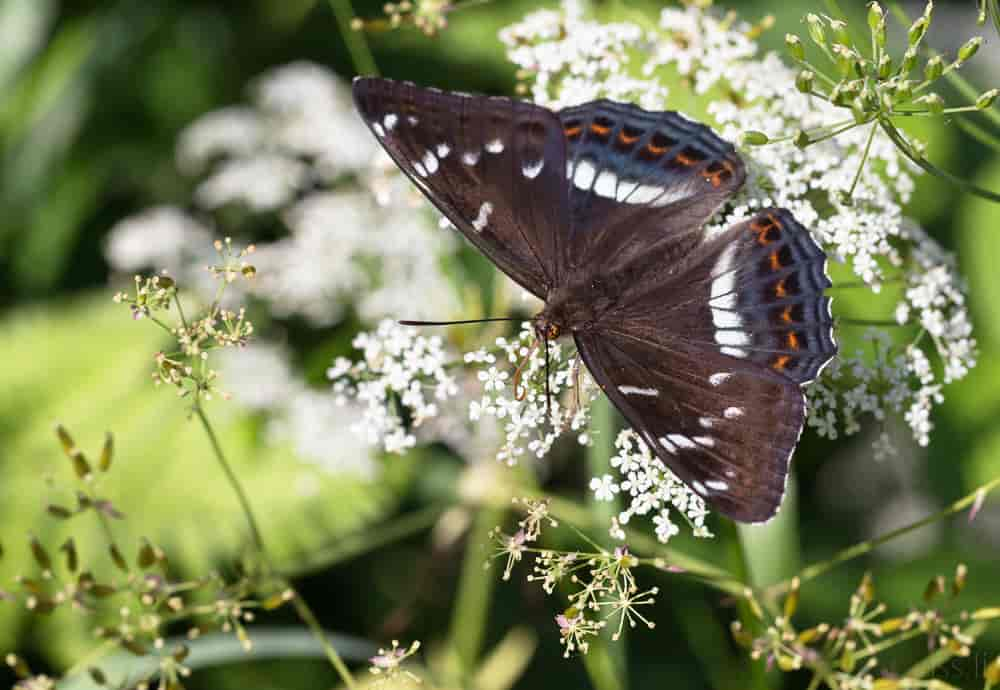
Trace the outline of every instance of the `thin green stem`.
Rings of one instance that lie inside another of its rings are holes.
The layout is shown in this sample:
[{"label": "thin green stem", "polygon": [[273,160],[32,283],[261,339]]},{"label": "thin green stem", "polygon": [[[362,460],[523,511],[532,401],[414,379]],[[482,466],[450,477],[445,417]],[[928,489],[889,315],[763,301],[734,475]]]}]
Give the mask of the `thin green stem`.
[{"label": "thin green stem", "polygon": [[354,67],[358,74],[378,76],[379,72],[367,42],[362,32],[354,29],[352,25],[355,15],[350,0],[328,0],[334,13],[340,32],[350,56]]},{"label": "thin green stem", "polygon": [[226,458],[214,429],[209,421],[200,404],[200,400],[196,397],[193,410],[208,437],[217,461],[225,475],[240,504],[254,544],[256,548],[262,555],[266,555],[266,549],[261,532],[247,495],[244,490],[241,483]]},{"label": "thin green stem", "polygon": [[1000,137],[997,136],[987,131],[976,123],[972,122],[966,118],[959,118],[954,121],[964,132],[978,141],[996,151],[1000,152]]},{"label": "thin green stem", "polygon": [[882,118],[880,122],[881,127],[904,155],[924,170],[953,184],[963,190],[975,195],[1000,203],[1000,194],[977,186],[953,174],[934,165],[914,150],[899,130],[886,118]]},{"label": "thin green stem", "polygon": [[[923,678],[931,674],[943,664],[958,654],[956,650],[946,644],[930,655],[914,665],[904,674],[906,678]],[[974,639],[985,630],[987,626],[985,622],[976,622],[962,630],[962,634]]]},{"label": "thin green stem", "polygon": [[847,194],[852,197],[859,181],[869,154],[875,134],[877,130],[877,124],[872,124],[870,132],[866,142],[862,157],[857,170]]},{"label": "thin green stem", "polygon": [[[841,564],[869,553],[881,545],[960,512],[972,505],[981,495],[986,496],[1000,485],[1000,475],[992,480],[978,487],[968,494],[952,503],[944,509],[922,519],[872,539],[864,541],[842,550],[829,559],[806,567],[797,576],[802,583],[815,579]],[[790,590],[792,580],[788,579],[766,589],[768,595],[777,596]]]},{"label": "thin green stem", "polygon": [[[251,534],[254,545],[268,570],[273,572],[273,567],[254,513],[246,493],[226,457],[214,429],[201,406],[200,401],[196,396],[193,409],[210,441],[214,454],[241,506]],[[290,591],[293,595],[292,602],[297,613],[323,648],[328,659],[346,686],[351,690],[356,687],[355,681],[350,671],[330,641],[311,609],[289,581],[279,577],[281,587]]]}]

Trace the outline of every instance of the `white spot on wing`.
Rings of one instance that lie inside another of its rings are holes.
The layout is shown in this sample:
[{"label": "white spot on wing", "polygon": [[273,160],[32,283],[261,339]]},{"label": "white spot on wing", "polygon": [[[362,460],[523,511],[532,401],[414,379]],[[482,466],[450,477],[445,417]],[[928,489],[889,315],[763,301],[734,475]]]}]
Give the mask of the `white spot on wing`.
[{"label": "white spot on wing", "polygon": [[658,397],[660,393],[657,389],[651,388],[645,388],[634,386],[625,385],[618,387],[618,390],[625,395],[638,395],[654,397]]},{"label": "white spot on wing", "polygon": [[467,165],[471,166],[475,166],[478,162],[480,158],[480,154],[477,150],[476,152],[470,151],[462,154],[462,162]]},{"label": "white spot on wing", "polygon": [[637,188],[637,183],[632,181],[624,180],[619,180],[618,186],[615,198],[619,202],[627,202],[632,203],[630,196]]},{"label": "white spot on wing", "polygon": [[729,487],[727,483],[723,481],[719,480],[707,480],[705,483],[706,487],[714,491],[726,491]]},{"label": "white spot on wing", "polygon": [[700,445],[709,448],[715,447],[715,441],[713,438],[706,436],[697,436],[692,439]]},{"label": "white spot on wing", "polygon": [[407,116],[407,120],[410,126],[416,126],[419,122],[418,118],[412,115],[408,115],[410,116]]},{"label": "white spot on wing", "polygon": [[695,443],[687,436],[680,434],[668,434],[667,438],[678,447],[685,448],[695,448]]},{"label": "white spot on wing", "polygon": [[702,428],[709,429],[713,428],[714,424],[714,419],[710,417],[699,417],[699,424]]},{"label": "white spot on wing", "polygon": [[450,154],[451,150],[449,146],[445,143],[439,143],[436,148],[436,152],[438,157],[442,159],[446,158]]},{"label": "white spot on wing", "polygon": [[[740,346],[750,344],[750,338],[746,333],[740,330],[736,330],[728,329],[724,330],[720,329],[715,332],[715,339],[717,343],[723,345]],[[732,312],[723,312],[727,314],[732,314]],[[713,312],[719,311],[714,309]]]},{"label": "white spot on wing", "polygon": [[626,203],[639,205],[651,203],[660,197],[664,191],[662,187],[646,185],[638,185],[630,196],[626,199]]},{"label": "white spot on wing", "polygon": [[376,135],[380,138],[385,137],[385,132],[381,124],[375,121],[372,125],[372,128]]},{"label": "white spot on wing", "polygon": [[699,481],[696,480],[692,482],[692,487],[698,494],[702,496],[707,496],[708,492],[705,486]]},{"label": "white spot on wing", "polygon": [[650,202],[654,207],[662,207],[687,198],[692,195],[685,187],[675,187],[668,189],[655,188],[660,192],[655,199]]},{"label": "white spot on wing", "polygon": [[504,149],[504,145],[500,139],[493,139],[486,143],[485,150],[489,153],[493,154],[497,154],[502,153]]},{"label": "white spot on wing", "polygon": [[539,175],[544,165],[544,159],[540,159],[534,162],[524,162],[522,165],[522,174],[529,179],[534,179]]},{"label": "white spot on wing", "polygon": [[420,176],[426,178],[428,175],[428,173],[421,162],[413,161],[413,166],[415,170]]},{"label": "white spot on wing", "polygon": [[735,419],[744,415],[744,409],[740,407],[728,407],[724,410],[723,414],[726,419]]},{"label": "white spot on wing", "polygon": [[391,132],[395,127],[398,121],[397,115],[393,113],[389,113],[384,116],[383,120],[383,124],[386,131]]},{"label": "white spot on wing", "polygon": [[724,473],[727,477],[731,478],[735,478],[737,476],[735,471],[727,469]]},{"label": "white spot on wing", "polygon": [[488,224],[488,219],[493,210],[493,205],[488,201],[481,204],[477,217],[472,222],[473,229],[477,232],[481,232]]},{"label": "white spot on wing", "polygon": [[658,440],[665,449],[672,454],[676,454],[676,446],[672,443],[665,437],[660,437]]},{"label": "white spot on wing", "polygon": [[430,151],[426,151],[422,160],[427,173],[433,175],[438,169],[438,161],[436,156]]},{"label": "white spot on wing", "polygon": [[743,325],[743,321],[739,313],[734,310],[736,306],[735,283],[736,276],[733,266],[737,245],[733,243],[726,247],[713,268],[712,273],[716,276],[711,285],[710,301],[713,323],[716,328],[715,338],[718,343],[725,345],[742,345],[747,344],[749,339],[744,333],[737,331],[727,331],[721,329],[740,329]]},{"label": "white spot on wing", "polygon": [[617,175],[608,170],[602,170],[597,176],[593,188],[594,193],[604,198],[613,199],[615,198],[618,179]]},{"label": "white spot on wing", "polygon": [[591,189],[596,175],[596,171],[592,163],[589,160],[583,159],[577,163],[573,176],[573,183],[579,189],[587,191]]},{"label": "white spot on wing", "polygon": [[732,377],[732,374],[727,372],[717,372],[712,374],[709,378],[709,382],[714,386],[719,386],[727,380]]},{"label": "white spot on wing", "polygon": [[735,347],[729,347],[725,346],[720,348],[721,353],[729,356],[742,359],[748,357],[748,352],[743,349]]}]

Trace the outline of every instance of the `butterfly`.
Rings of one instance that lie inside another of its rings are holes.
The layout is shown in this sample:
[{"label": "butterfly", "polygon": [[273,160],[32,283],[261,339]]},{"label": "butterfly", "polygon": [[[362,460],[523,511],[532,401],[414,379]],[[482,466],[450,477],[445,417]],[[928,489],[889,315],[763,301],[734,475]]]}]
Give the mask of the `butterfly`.
[{"label": "butterfly", "polygon": [[447,92],[384,79],[358,77],[352,86],[356,108],[387,153],[437,209],[503,272],[546,304],[532,322],[540,340],[571,335],[592,378],[659,459],[716,511],[741,522],[764,522],[776,514],[784,494],[790,460],[803,428],[806,411],[802,386],[813,380],[836,353],[824,251],[786,209],[768,208],[720,233],[708,234],[703,226],[745,182],[745,166],[735,149],[705,126],[673,112],[650,112],[631,104],[600,100],[556,111],[518,100]]}]

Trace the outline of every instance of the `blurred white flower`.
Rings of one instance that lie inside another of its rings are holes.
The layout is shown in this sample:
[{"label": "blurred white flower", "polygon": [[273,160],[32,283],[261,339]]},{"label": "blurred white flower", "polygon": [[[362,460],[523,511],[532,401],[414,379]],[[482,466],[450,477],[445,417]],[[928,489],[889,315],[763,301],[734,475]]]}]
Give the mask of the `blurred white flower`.
[{"label": "blurred white flower", "polygon": [[105,256],[109,264],[118,272],[132,273],[145,269],[166,270],[173,275],[190,275],[191,264],[199,260],[203,266],[214,253],[212,249],[213,236],[210,230],[201,223],[174,206],[158,206],[121,220],[111,229],[105,247]]},{"label": "blurred white flower", "polygon": [[293,199],[297,191],[305,185],[309,172],[306,165],[292,158],[266,153],[227,160],[219,164],[218,169],[199,185],[195,193],[195,199],[204,209],[215,209],[230,203],[243,202],[252,210],[258,212],[275,210],[283,206]]},{"label": "blurred white flower", "polygon": [[179,170],[184,174],[191,175],[199,174],[217,157],[236,157],[248,155],[260,149],[265,139],[265,124],[259,113],[250,107],[236,106],[223,109],[206,114],[187,127],[180,135],[176,148],[176,159]]}]

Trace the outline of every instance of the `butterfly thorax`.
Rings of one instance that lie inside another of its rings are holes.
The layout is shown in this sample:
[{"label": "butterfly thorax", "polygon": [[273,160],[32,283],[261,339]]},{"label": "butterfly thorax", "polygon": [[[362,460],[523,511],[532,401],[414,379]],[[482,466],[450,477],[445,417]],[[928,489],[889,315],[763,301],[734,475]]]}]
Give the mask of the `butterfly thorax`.
[{"label": "butterfly thorax", "polygon": [[572,285],[553,288],[549,293],[543,311],[536,315],[533,321],[536,332],[540,338],[552,339],[573,332],[589,331],[599,319],[600,315],[611,305],[611,301],[591,284],[591,280],[585,285]]}]

